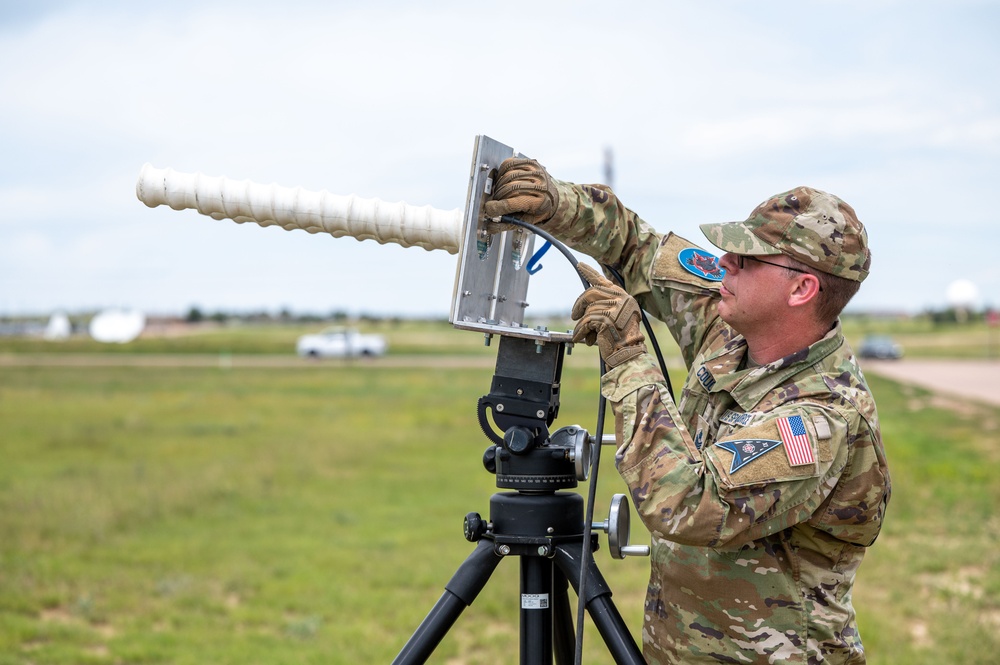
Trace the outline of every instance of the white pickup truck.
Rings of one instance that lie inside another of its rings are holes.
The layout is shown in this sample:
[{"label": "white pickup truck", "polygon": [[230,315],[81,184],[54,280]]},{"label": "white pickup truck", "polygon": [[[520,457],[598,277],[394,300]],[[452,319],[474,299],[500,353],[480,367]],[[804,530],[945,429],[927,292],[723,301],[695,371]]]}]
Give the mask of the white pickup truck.
[{"label": "white pickup truck", "polygon": [[342,328],[328,328],[317,334],[311,334],[300,337],[297,343],[297,352],[300,356],[316,358],[325,357],[354,357],[361,356],[370,357],[383,355],[387,349],[387,342],[383,336],[371,334],[362,334],[355,330]]}]

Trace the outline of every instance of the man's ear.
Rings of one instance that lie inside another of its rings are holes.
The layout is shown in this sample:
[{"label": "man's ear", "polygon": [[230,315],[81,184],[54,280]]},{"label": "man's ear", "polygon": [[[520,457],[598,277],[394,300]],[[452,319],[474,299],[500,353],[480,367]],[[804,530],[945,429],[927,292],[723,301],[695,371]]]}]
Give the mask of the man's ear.
[{"label": "man's ear", "polygon": [[792,307],[801,306],[814,301],[818,296],[820,287],[819,280],[815,275],[804,273],[796,277],[794,281],[794,286],[790,292],[788,298],[788,305]]}]

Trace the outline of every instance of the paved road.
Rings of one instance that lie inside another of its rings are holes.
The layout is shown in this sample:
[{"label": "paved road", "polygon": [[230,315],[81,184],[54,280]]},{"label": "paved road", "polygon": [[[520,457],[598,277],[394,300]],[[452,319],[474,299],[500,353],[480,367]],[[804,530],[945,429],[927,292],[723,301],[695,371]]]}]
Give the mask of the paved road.
[{"label": "paved road", "polygon": [[234,368],[294,368],[327,369],[349,366],[362,366],[400,368],[446,367],[459,368],[493,368],[496,361],[494,357],[487,355],[389,355],[377,358],[326,359],[319,360],[300,358],[291,354],[274,355],[252,354],[180,354],[114,353],[0,353],[0,366],[109,367],[220,367],[225,369]]},{"label": "paved road", "polygon": [[906,359],[894,361],[877,361],[865,359],[861,361],[863,371],[870,374],[876,374],[905,383],[913,384],[939,392],[1000,406],[1000,361],[978,360],[918,360]]}]

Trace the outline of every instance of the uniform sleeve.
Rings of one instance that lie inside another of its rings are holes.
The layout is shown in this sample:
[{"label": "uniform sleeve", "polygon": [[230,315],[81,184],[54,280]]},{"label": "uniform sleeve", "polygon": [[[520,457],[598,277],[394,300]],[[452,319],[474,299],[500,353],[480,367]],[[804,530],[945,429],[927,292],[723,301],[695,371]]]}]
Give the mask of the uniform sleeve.
[{"label": "uniform sleeve", "polygon": [[558,196],[557,208],[552,218],[543,224],[543,228],[571,247],[622,273],[626,282],[626,288],[636,299],[650,291],[648,276],[661,236],[635,213],[624,206],[611,189],[603,185],[580,185],[554,180]]},{"label": "uniform sleeve", "polygon": [[[809,403],[792,403],[766,415],[763,421],[696,446],[669,396],[653,362],[646,355],[615,368],[604,376],[602,390],[611,403],[616,419],[616,433],[624,443],[616,455],[617,468],[631,490],[633,502],[648,529],[661,538],[687,545],[720,548],[734,547],[811,519],[837,485],[837,480],[846,463],[847,424],[837,412]],[[801,429],[798,457],[790,457],[779,425],[782,418]]]},{"label": "uniform sleeve", "polygon": [[680,255],[684,250],[701,248],[674,234],[661,235],[632,211],[625,207],[610,189],[602,185],[581,185],[555,180],[558,197],[557,209],[552,218],[543,224],[543,228],[571,247],[622,273],[626,289],[648,313],[666,323],[679,346],[688,366],[707,335],[715,328],[720,327],[716,311],[719,290],[718,283],[683,268]]},{"label": "uniform sleeve", "polygon": [[[690,368],[698,352],[711,336],[729,334],[730,329],[722,323],[717,311],[719,296],[719,282],[701,276],[684,267],[685,262],[691,262],[691,251],[697,256],[706,257],[712,256],[690,241],[671,233],[662,239],[650,267],[649,281],[652,287],[651,292],[640,301],[644,309],[654,314],[666,324],[679,347],[686,366]],[[713,267],[719,271],[716,260]]]}]

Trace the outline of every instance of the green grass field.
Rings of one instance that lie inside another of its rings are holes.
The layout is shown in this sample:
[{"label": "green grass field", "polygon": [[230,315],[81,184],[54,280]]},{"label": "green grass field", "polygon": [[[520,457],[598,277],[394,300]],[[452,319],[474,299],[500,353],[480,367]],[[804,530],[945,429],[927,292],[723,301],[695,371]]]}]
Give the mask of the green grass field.
[{"label": "green grass field", "polygon": [[[59,353],[144,354],[210,354],[293,355],[297,338],[301,335],[318,331],[328,325],[323,323],[276,323],[269,325],[246,325],[235,321],[224,325],[208,323],[177,330],[158,330],[154,325],[139,339],[125,345],[97,343],[83,333],[61,342],[49,342],[40,338],[18,337],[0,337],[0,354]],[[988,326],[982,322],[967,324],[935,324],[925,317],[906,319],[878,319],[865,316],[849,316],[844,319],[844,333],[856,350],[867,334],[889,334],[902,344],[908,357],[931,358],[1000,358],[1000,328]],[[392,355],[448,354],[453,355],[494,355],[494,351],[484,347],[482,336],[472,332],[455,330],[445,321],[384,320],[363,322],[358,326],[362,331],[386,335]],[[654,322],[655,333],[668,356],[677,350],[663,324]],[[569,330],[573,324],[565,318],[554,317],[531,322],[530,325],[546,325],[552,330]]]},{"label": "green grass field", "polygon": [[[489,391],[490,369],[404,369],[376,363],[309,363],[285,368],[0,367],[0,663],[380,663],[390,661],[440,595],[444,584],[473,547],[462,538],[462,517],[471,510],[486,514],[494,483],[479,462],[487,443],[476,424],[475,401]],[[924,391],[872,378],[895,488],[885,529],[862,567],[854,598],[870,663],[997,663],[1000,636],[1000,409],[944,401]],[[508,560],[438,649],[432,662],[458,664],[517,661],[517,565]],[[592,355],[581,349],[566,362],[560,423],[594,428],[598,378]],[[597,555],[622,614],[638,636],[648,563],[646,559],[610,560],[604,547]],[[607,451],[600,484],[599,520],[612,493],[624,491]],[[474,333],[446,336],[448,353],[493,354]],[[585,663],[611,663],[593,628],[589,627]],[[435,340],[414,335],[410,353],[431,353]],[[633,540],[645,538],[636,524]]]}]

